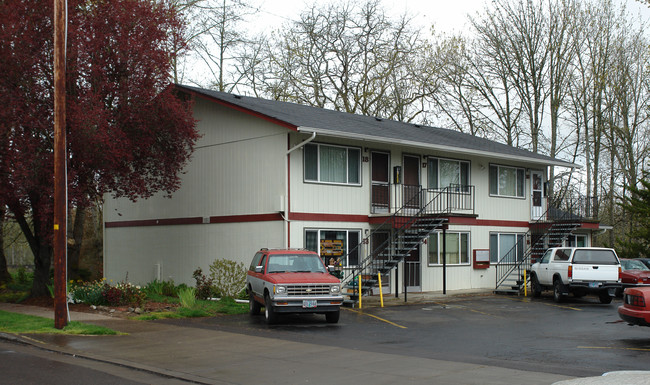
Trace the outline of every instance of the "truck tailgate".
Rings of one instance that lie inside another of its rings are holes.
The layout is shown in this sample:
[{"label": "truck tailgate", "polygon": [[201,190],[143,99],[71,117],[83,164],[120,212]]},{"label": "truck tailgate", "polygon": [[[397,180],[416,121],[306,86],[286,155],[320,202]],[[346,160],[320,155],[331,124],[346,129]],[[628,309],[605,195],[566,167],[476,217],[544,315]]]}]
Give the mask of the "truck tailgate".
[{"label": "truck tailgate", "polygon": [[574,264],[573,267],[573,281],[617,281],[619,276],[619,269],[618,265]]}]

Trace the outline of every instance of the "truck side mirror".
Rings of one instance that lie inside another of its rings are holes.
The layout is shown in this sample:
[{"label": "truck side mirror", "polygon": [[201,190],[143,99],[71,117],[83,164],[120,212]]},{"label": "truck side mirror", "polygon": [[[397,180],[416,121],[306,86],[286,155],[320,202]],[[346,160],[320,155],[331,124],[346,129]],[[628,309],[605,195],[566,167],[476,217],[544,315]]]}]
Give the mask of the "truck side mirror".
[{"label": "truck side mirror", "polygon": [[335,266],[331,265],[328,265],[328,270],[330,273],[335,271]]},{"label": "truck side mirror", "polygon": [[256,266],[255,268],[255,272],[258,273],[262,273],[263,269],[263,266]]}]

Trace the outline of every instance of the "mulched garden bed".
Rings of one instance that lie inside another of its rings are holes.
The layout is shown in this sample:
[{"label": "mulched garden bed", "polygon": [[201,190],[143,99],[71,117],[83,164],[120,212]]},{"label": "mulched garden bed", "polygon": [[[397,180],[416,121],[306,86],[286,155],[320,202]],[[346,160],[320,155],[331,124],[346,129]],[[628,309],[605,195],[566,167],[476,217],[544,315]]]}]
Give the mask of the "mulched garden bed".
[{"label": "mulched garden bed", "polygon": [[[122,306],[97,306],[95,307],[82,303],[76,304],[68,304],[69,311],[102,314],[112,316],[125,318],[140,315],[136,312],[138,308],[132,305]],[[140,314],[151,312],[171,311],[180,306],[180,304],[175,303],[153,302],[145,302],[140,310]],[[46,296],[47,297],[31,297],[21,302],[21,304],[26,305],[44,307],[54,310],[54,299]]]}]

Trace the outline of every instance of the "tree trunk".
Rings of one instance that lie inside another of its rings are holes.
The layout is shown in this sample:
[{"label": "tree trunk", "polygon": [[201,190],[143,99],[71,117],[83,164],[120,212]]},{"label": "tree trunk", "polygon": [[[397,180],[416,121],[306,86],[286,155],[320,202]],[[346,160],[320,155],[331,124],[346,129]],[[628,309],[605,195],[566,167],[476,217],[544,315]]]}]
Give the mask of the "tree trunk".
[{"label": "tree trunk", "polygon": [[35,209],[32,210],[33,229],[26,220],[25,216],[19,206],[15,205],[10,205],[9,207],[20,227],[22,232],[26,239],[34,256],[34,263],[35,269],[33,282],[31,292],[32,297],[50,296],[48,287],[51,283],[50,274],[50,270],[53,250],[47,241],[47,237],[42,236],[40,231],[41,225],[38,219],[39,217]]},{"label": "tree trunk", "polygon": [[50,276],[50,272],[52,256],[52,247],[45,242],[40,243],[38,257],[34,258],[35,269],[31,292],[31,297],[39,297],[50,296],[51,294],[48,286],[52,284],[52,280]]},{"label": "tree trunk", "polygon": [[3,231],[5,212],[4,205],[0,205],[0,284],[7,283],[11,282],[11,276],[8,271],[6,257],[4,251]]}]

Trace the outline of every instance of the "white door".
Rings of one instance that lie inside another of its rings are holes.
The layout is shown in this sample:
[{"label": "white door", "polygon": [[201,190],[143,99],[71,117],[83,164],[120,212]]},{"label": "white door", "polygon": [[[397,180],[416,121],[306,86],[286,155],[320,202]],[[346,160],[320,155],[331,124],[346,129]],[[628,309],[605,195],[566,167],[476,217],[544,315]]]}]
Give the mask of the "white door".
[{"label": "white door", "polygon": [[541,219],[545,212],[545,200],[543,188],[543,180],[544,174],[540,171],[531,171],[531,220],[535,221]]}]

